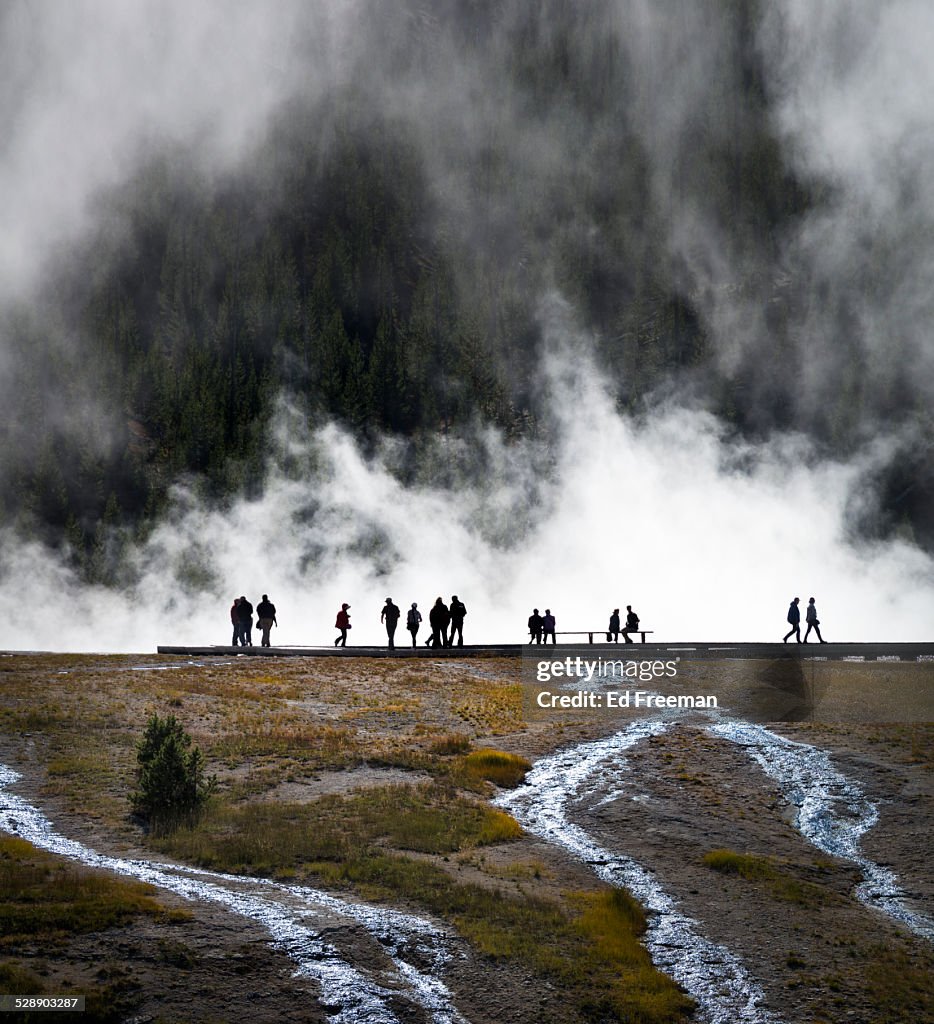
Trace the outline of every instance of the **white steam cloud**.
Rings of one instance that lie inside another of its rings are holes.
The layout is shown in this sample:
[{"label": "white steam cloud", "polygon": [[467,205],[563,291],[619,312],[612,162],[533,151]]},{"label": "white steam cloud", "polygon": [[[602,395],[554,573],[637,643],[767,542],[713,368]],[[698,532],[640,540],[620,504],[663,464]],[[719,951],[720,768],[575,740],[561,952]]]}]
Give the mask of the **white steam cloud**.
[{"label": "white steam cloud", "polygon": [[[309,433],[283,405],[270,446],[270,474],[262,499],[208,511],[180,487],[172,514],[130,557],[140,582],[122,593],[84,586],[46,550],[0,532],[0,648],[146,651],[161,643],[227,643],[232,597],[267,593],[280,610],[276,644],[331,643],[335,613],[344,600],[352,604],[352,643],[380,642],[379,610],[388,595],[404,609],[415,600],[425,616],[436,595],[465,601],[467,642],[517,642],[533,606],[556,612],[559,630],[604,628],[611,610],[631,603],[658,640],[777,640],[784,631],[789,599],[816,596],[825,637],[832,640],[924,640],[934,619],[934,566],[928,556],[900,541],[853,547],[848,536],[848,513],[865,470],[886,455],[884,439],[847,465],[818,459],[804,437],[783,437],[762,448],[736,448],[709,414],[677,407],[661,408],[637,423],[620,415],[566,309],[545,299],[548,343],[542,371],[554,416],[554,449],[546,478],[533,444],[507,445],[490,430],[473,437],[489,468],[484,481],[464,492],[401,485],[391,472],[392,452],[368,461],[336,426]],[[77,2],[67,4],[11,2],[0,15],[4,61],[0,77],[0,191],[9,198],[0,235],[0,299],[36,285],[46,260],[93,222],[95,194],[129,175],[141,153],[168,144],[193,144],[206,167],[225,167],[255,146],[272,112],[297,90],[312,96],[360,74],[358,29],[374,10],[356,1],[159,3]],[[757,38],[786,146],[801,171],[830,181],[836,197],[800,225],[779,267],[768,266],[766,276],[792,272],[796,285],[825,287],[798,328],[803,338],[831,337],[838,296],[859,296],[857,330],[880,364],[911,362],[923,387],[934,378],[930,279],[934,271],[931,96],[934,10],[922,1],[819,4],[788,0],[770,6]],[[673,195],[667,241],[726,361],[762,342],[760,301],[735,297],[744,268],[732,265],[704,199],[702,176],[674,177],[692,123],[717,103],[721,25],[685,4],[677,14],[650,3],[619,0],[602,30],[619,33],[639,82],[630,114],[653,162],[656,197]],[[490,68],[439,61],[429,82],[411,67],[385,108],[402,112],[419,104],[448,125],[439,146],[454,145],[457,102],[472,112],[466,137],[482,139],[485,112],[497,110],[515,137],[516,158],[561,174],[562,154],[540,123],[523,128],[510,96],[495,96]],[[900,257],[898,271],[877,292],[862,287],[875,257],[862,243],[881,234]],[[437,192],[456,203],[459,178],[435,151]],[[789,366],[809,389],[810,368]]]},{"label": "white steam cloud", "polygon": [[934,69],[927,55],[934,42],[934,8],[920,0],[896,0],[886,4],[833,2],[824,5],[790,0],[769,6],[759,36],[767,64],[777,126],[786,141],[786,152],[798,172],[825,183],[829,193],[823,213],[806,218],[788,247],[786,265],[797,284],[813,296],[798,329],[808,361],[824,370],[821,375],[804,372],[801,386],[810,393],[811,407],[827,400],[827,390],[814,387],[816,376],[847,387],[846,367],[833,366],[828,340],[842,335],[867,357],[868,376],[881,393],[907,370],[912,390],[929,403],[934,396],[934,295],[929,285],[934,271],[934,182],[929,171],[934,157],[934,120],[925,99],[934,87]]},{"label": "white steam cloud", "polygon": [[[825,639],[907,641],[923,636],[934,614],[934,565],[915,548],[895,541],[857,552],[845,543],[846,505],[861,467],[814,462],[804,438],[786,438],[769,450],[739,449],[724,442],[717,422],[706,414],[673,408],[638,426],[619,416],[598,375],[580,351],[568,357],[565,324],[559,321],[547,369],[561,430],[550,482],[544,486],[539,520],[513,543],[496,543],[483,534],[522,507],[526,495],[543,489],[529,447],[507,447],[490,431],[477,440],[499,470],[489,484],[467,493],[403,487],[380,459],[365,461],[351,439],[332,426],[307,436],[287,409],[281,411],[276,448],[291,471],[273,470],[262,501],[240,501],[230,512],[206,511],[180,491],[175,512],[133,556],[143,580],[130,594],[80,586],[46,554],[6,544],[2,576],[29,582],[22,593],[6,588],[0,598],[0,648],[147,651],[159,644],[229,643],[228,607],[243,592],[254,603],[266,592],[278,608],[277,645],[328,645],[336,634],[331,628],[341,603],[351,603],[351,644],[385,643],[378,614],[387,595],[404,609],[415,600],[426,617],[420,639],[427,639],[427,612],[436,597],[456,594],[467,604],[466,642],[522,642],[531,607],[552,608],[560,630],[605,629],[611,609],[632,604],[659,640],[776,641],[786,630],[785,611],[792,596],[816,596]],[[214,586],[197,595],[180,582],[202,573],[214,576]],[[320,468],[314,482],[295,468],[313,462]],[[409,638],[400,625],[399,646]]]}]

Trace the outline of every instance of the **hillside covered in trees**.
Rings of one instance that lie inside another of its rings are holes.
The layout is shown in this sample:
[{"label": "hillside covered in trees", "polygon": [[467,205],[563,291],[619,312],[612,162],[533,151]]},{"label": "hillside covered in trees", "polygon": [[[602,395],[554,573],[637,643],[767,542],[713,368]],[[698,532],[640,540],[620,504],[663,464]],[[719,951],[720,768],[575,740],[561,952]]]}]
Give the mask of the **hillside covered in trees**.
[{"label": "hillside covered in trees", "polygon": [[624,413],[641,416],[657,401],[680,401],[711,410],[731,433],[761,442],[782,431],[804,431],[821,451],[850,456],[883,428],[901,438],[871,481],[881,496],[854,524],[874,536],[900,529],[927,546],[934,544],[930,405],[913,379],[911,335],[895,323],[885,357],[868,341],[860,301],[891,302],[904,268],[898,235],[873,234],[844,282],[801,259],[803,227],[834,214],[839,186],[794,162],[775,115],[776,91],[762,62],[762,11],[753,0],[724,0],[715,6],[719,46],[680,124],[665,125],[673,101],[672,54],[660,53],[655,66],[619,28],[611,2],[528,5],[460,0],[424,7],[413,0],[392,0],[360,35],[357,72],[323,90],[285,97],[259,137],[229,166],[213,168],[193,146],[147,144],[129,178],[94,197],[94,228],[54,256],[37,291],[1,310],[5,357],[0,428],[2,518],[21,533],[66,551],[88,579],[108,582],[119,572],[118,524],[144,535],[164,510],[172,482],[192,478],[207,501],[262,492],[275,410],[282,397],[316,423],[337,419],[369,449],[391,434],[408,452],[398,471],[416,480],[429,472],[422,454],[440,437],[491,424],[511,443],[549,439],[551,393],[540,371],[547,354],[543,299],[557,295],[570,308],[576,335],[568,350],[592,358]]}]

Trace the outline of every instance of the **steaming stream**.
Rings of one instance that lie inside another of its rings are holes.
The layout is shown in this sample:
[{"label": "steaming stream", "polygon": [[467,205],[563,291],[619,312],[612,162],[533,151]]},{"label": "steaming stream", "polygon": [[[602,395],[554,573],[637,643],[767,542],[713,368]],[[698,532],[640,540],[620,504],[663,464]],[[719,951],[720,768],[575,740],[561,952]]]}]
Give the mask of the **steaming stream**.
[{"label": "steaming stream", "polygon": [[709,727],[709,733],[737,744],[780,786],[786,799],[797,808],[795,825],[804,837],[820,850],[853,863],[863,871],[865,879],[855,890],[856,897],[869,906],[880,910],[926,939],[934,941],[934,921],[924,914],[909,908],[895,874],[866,857],[859,848],[859,838],[878,822],[878,809],[863,793],[859,785],[834,768],[828,753],[818,748],[782,737],[761,726],[735,720],[725,720]]},{"label": "steaming stream", "polygon": [[[423,1008],[435,1024],[462,1024],[464,1019],[452,1004],[449,991],[437,975],[449,957],[444,934],[431,923],[411,915],[349,903],[319,890],[192,868],[105,856],[57,833],[43,813],[7,791],[20,775],[0,764],[0,828],[50,852],[153,884],[190,900],[209,900],[262,924],[279,947],[298,964],[297,976],[311,977],[319,984],[321,1004],[338,1008],[330,1019],[339,1024],[395,1022],[389,1000],[405,998]],[[522,789],[503,794],[494,802],[515,815],[523,827],[593,866],[597,875],[611,884],[627,888],[647,908],[649,919],[645,942],[655,964],[678,981],[699,1004],[700,1018],[712,1024],[778,1024],[779,1018],[762,1006],[766,995],[734,954],[700,934],[697,922],[684,914],[647,869],[630,857],[601,846],[584,828],[570,821],[570,809],[599,793],[598,805],[617,799],[630,776],[625,750],[677,725],[677,716],[637,720],[613,736],[561,751],[536,763]],[[856,864],[866,876],[854,894],[868,906],[880,910],[924,938],[934,941],[934,921],[909,907],[893,873],[861,853],[859,839],[878,822],[878,810],[857,784],[834,767],[827,751],[782,737],[760,725],[724,718],[707,726],[708,733],[738,745],[779,785],[786,799],[797,808],[795,826],[818,849]],[[379,942],[395,970],[388,988],[349,965],[337,948],[322,939],[322,927],[343,921],[356,922]],[[429,971],[418,968],[411,960],[428,961]]]},{"label": "steaming stream", "polygon": [[[396,1024],[400,1020],[390,1008],[390,1000],[406,999],[425,1010],[434,1024],[465,1024],[465,1020],[453,1005],[447,988],[436,975],[449,958],[445,935],[431,923],[411,915],[350,903],[314,889],[141,860],[127,860],[103,855],[59,834],[40,811],[7,791],[21,775],[0,764],[0,828],[47,851],[98,868],[138,879],[193,901],[211,901],[262,924],[270,933],[275,947],[284,951],[297,965],[296,976],[313,978],[319,985],[322,1006],[336,1008],[330,1019],[336,1024]],[[349,921],[361,925],[380,945],[391,961],[396,973],[383,985],[351,966],[336,947],[322,939],[321,930]],[[427,960],[432,974],[420,969],[413,960]]]},{"label": "steaming stream", "polygon": [[527,777],[527,786],[500,796],[495,803],[511,812],[527,830],[551,842],[559,844],[581,860],[593,865],[597,875],[612,885],[625,887],[647,908],[649,918],[645,941],[654,963],[681,984],[698,1003],[701,1018],[713,1024],[733,1024],[737,1022],[768,1024],[779,1019],[760,1006],[765,994],[750,977],[739,960],[724,947],[707,940],[698,932],[696,922],[679,911],[675,900],[666,893],[647,870],[630,857],[607,850],[592,839],[584,829],[568,820],[567,807],[592,790],[587,783],[597,783],[608,794],[628,770],[623,752],[643,740],[667,731],[671,723],[661,719],[635,721],[622,731],[606,739],[586,743],[538,761]]},{"label": "steaming stream", "polygon": [[[655,964],[676,979],[698,1003],[702,1019],[717,1024],[744,1021],[766,1024],[778,1019],[759,1005],[765,995],[731,951],[702,937],[696,922],[677,910],[677,905],[645,868],[630,857],[603,848],[582,827],[569,821],[569,808],[600,792],[599,804],[617,799],[630,769],[623,751],[650,737],[660,735],[676,724],[676,716],[636,721],[614,736],[568,749],[537,762],[522,789],[501,795],[495,803],[514,814],[526,830],[560,845],[582,861],[592,864],[597,875],[611,884],[628,888],[650,913],[645,941]],[[880,910],[927,939],[934,939],[934,925],[926,916],[908,908],[894,873],[870,860],[859,849],[859,838],[878,822],[878,810],[855,783],[832,766],[828,752],[780,736],[759,725],[725,718],[708,727],[712,734],[741,746],[780,786],[787,800],[799,809],[794,823],[804,837],[821,850],[858,865],[866,877],[854,893],[864,904]]]}]

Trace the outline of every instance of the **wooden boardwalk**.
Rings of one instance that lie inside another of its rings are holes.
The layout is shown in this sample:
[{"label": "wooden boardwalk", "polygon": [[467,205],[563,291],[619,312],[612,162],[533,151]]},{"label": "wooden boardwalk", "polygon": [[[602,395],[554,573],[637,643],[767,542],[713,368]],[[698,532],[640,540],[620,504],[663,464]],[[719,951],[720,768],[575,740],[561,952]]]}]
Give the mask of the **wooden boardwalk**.
[{"label": "wooden boardwalk", "polygon": [[556,645],[498,644],[442,648],[417,647],[353,646],[342,648],[328,646],[306,647],[175,646],[159,645],[156,650],[159,654],[202,657],[213,656],[384,658],[426,659],[520,658],[524,656],[552,660],[566,657],[571,652],[586,651],[591,656],[629,660],[666,659],[673,656],[686,660],[694,659],[717,660],[801,659],[930,662],[934,665],[934,643],[828,643],[824,644],[742,643],[651,643],[583,644],[560,643]]}]

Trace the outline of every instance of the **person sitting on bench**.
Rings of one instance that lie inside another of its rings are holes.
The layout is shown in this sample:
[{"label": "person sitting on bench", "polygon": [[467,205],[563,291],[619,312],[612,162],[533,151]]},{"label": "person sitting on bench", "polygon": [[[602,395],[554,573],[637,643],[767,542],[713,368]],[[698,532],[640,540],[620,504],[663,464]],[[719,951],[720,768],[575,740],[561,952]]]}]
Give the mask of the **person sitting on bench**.
[{"label": "person sitting on bench", "polygon": [[632,609],[632,605],[627,605],[627,611],[626,624],[623,632],[623,636],[626,643],[634,643],[628,634],[631,632],[639,632],[639,617]]}]

